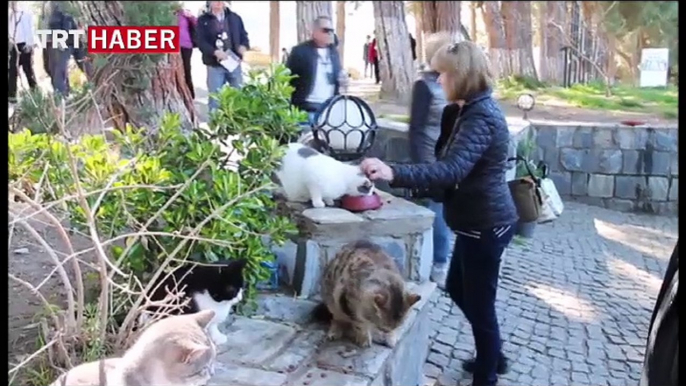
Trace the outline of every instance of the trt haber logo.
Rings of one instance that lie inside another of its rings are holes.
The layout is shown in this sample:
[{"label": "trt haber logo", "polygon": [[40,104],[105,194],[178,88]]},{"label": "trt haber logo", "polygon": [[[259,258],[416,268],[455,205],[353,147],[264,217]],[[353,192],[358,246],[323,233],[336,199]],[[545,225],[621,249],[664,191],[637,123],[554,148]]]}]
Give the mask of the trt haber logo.
[{"label": "trt haber logo", "polygon": [[86,37],[88,54],[171,54],[180,52],[179,37],[179,26],[147,26],[143,27],[127,26],[90,26],[87,31],[79,30],[38,30],[37,33],[43,47],[50,46],[57,49],[66,49],[70,42],[76,48],[80,48],[82,37]]}]

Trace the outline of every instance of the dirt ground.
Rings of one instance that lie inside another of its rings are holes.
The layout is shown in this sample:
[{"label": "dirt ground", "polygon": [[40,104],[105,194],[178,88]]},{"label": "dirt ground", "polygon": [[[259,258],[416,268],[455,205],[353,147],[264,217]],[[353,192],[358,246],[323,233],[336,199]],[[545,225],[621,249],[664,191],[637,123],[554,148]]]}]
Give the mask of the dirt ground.
[{"label": "dirt ground", "polygon": [[[610,111],[587,109],[561,104],[546,104],[538,103],[527,115],[528,120],[540,120],[569,122],[619,123],[624,120],[636,120],[657,126],[678,125],[678,119],[671,120],[644,113],[620,111]],[[410,112],[408,106],[378,99],[379,86],[375,85],[370,79],[352,81],[349,93],[361,97],[370,103],[377,117],[381,115],[406,115]],[[500,104],[504,111],[506,116],[522,118],[523,113],[512,101],[500,100]]]},{"label": "dirt ground", "polygon": [[[65,288],[55,269],[55,265],[50,256],[34,237],[19,224],[15,224],[13,230],[11,225],[8,232],[10,239],[8,254],[8,270],[10,274],[36,287],[44,281],[39,290],[49,303],[64,306]],[[15,362],[17,357],[36,350],[38,342],[38,333],[37,316],[45,315],[46,308],[41,300],[25,285],[9,279],[8,284],[8,307],[9,311],[8,324],[8,350],[10,363]],[[62,260],[66,257],[67,247],[54,226],[50,225],[44,216],[36,216],[27,222],[44,238],[48,245],[58,253],[58,257]],[[92,243],[85,237],[76,235],[70,236],[73,249],[77,252],[91,247]],[[79,257],[85,262],[93,261],[92,254],[85,254]],[[69,263],[63,266],[72,280],[73,272]],[[14,203],[11,208],[21,210],[26,210],[25,206]],[[80,264],[83,276],[89,271],[88,267],[84,264]],[[23,213],[26,215],[31,212],[27,211]]]}]

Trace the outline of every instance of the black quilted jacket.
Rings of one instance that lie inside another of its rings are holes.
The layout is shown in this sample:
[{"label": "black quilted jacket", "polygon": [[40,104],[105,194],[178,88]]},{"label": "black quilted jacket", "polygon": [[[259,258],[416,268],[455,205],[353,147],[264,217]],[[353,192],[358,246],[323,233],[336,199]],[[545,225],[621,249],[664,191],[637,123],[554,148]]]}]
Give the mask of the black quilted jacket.
[{"label": "black quilted jacket", "polygon": [[[436,144],[437,161],[430,164],[402,164],[391,165],[395,176],[390,186],[423,189],[444,189],[444,216],[452,230],[485,230],[493,227],[514,224],[518,218],[505,176],[510,136],[505,118],[498,104],[491,96],[491,90],[471,99],[461,108],[454,103],[445,107],[441,121],[441,134]],[[450,138],[458,117],[459,121],[456,134]]]}]

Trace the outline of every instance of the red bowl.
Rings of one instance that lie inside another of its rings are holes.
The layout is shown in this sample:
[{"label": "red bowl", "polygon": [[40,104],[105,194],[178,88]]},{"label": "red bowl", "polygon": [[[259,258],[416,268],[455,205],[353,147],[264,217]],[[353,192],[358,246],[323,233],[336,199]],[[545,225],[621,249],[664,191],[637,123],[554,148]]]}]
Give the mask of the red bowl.
[{"label": "red bowl", "polygon": [[361,212],[369,210],[375,210],[380,208],[383,204],[381,199],[375,192],[371,195],[361,196],[343,196],[341,199],[341,206],[342,208],[352,212]]},{"label": "red bowl", "polygon": [[645,121],[631,120],[625,120],[620,122],[621,123],[624,125],[635,127],[633,126],[640,126],[645,124],[646,123]]}]

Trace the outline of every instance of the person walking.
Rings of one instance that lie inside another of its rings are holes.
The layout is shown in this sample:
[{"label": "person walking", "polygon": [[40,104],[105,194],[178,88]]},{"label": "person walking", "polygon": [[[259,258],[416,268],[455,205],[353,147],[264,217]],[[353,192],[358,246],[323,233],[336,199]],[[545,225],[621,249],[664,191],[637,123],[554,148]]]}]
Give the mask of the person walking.
[{"label": "person walking", "polygon": [[364,72],[364,77],[366,78],[371,75],[371,71],[370,70],[368,75],[368,69],[370,69],[369,51],[369,47],[371,42],[371,37],[367,34],[366,39],[366,40],[363,46],[363,50]]},{"label": "person walking", "polygon": [[33,16],[31,12],[25,9],[20,8],[17,1],[10,1],[10,8],[8,18],[9,61],[8,76],[8,96],[11,103],[16,102],[17,91],[17,87],[20,65],[26,77],[30,89],[34,90],[37,86],[35,74],[33,68],[33,50],[35,43],[34,37],[36,32],[33,20]]},{"label": "person walking", "polygon": [[[49,73],[52,83],[53,91],[65,97],[69,95],[70,90],[68,69],[69,65],[69,61],[74,54],[75,44],[75,35],[69,35],[66,42],[67,49],[48,47],[48,61]],[[79,28],[76,22],[72,16],[62,9],[62,4],[58,1],[51,1],[51,11],[49,15],[48,25],[50,30],[62,30],[66,32]]]},{"label": "person walking", "polygon": [[[444,91],[438,81],[439,73],[431,68],[426,71],[421,72],[418,80],[414,82],[410,109],[409,132],[409,140],[411,161],[415,163],[432,163],[436,162],[434,150],[441,131],[441,120],[444,109],[447,103]],[[418,193],[417,198],[427,201],[427,205],[435,214],[433,226],[433,264],[430,279],[436,283],[439,288],[444,288],[446,278],[452,239],[452,232],[446,223],[443,213],[443,204],[428,197],[423,197]],[[431,60],[438,49],[450,43],[452,39],[450,33],[435,33],[427,37],[425,45],[425,56],[430,67]]]},{"label": "person walking", "polygon": [[180,34],[179,38],[181,50],[181,54],[184,72],[184,79],[192,98],[195,99],[195,92],[192,77],[191,61],[192,57],[193,49],[195,46],[195,39],[197,22],[197,18],[187,9],[183,9],[179,7],[176,11],[177,20],[179,28]]},{"label": "person walking", "polygon": [[518,216],[505,175],[507,165],[510,136],[504,114],[492,94],[493,80],[490,72],[488,60],[483,51],[471,41],[443,45],[432,58],[431,65],[440,75],[438,79],[450,104],[444,110],[441,121],[441,133],[437,141],[435,153],[437,159],[434,163],[387,164],[376,158],[364,159],[359,167],[372,179],[389,181],[391,186],[430,190],[435,201],[443,202],[446,223],[457,234],[444,289],[470,322],[476,348],[476,359],[463,363],[463,369],[473,373],[473,386],[496,386],[497,374],[507,371],[506,360],[501,351],[502,345],[495,304],[501,260],[504,250],[512,240]]},{"label": "person walking", "polygon": [[378,84],[380,83],[379,54],[377,48],[377,41],[375,37],[369,45],[369,60],[372,64],[375,78],[375,83]]},{"label": "person walking", "polygon": [[332,22],[328,16],[319,16],[313,22],[311,39],[292,47],[286,66],[295,77],[291,81],[294,91],[291,96],[291,103],[296,107],[309,113],[310,123],[314,115],[326,101],[339,93],[341,88],[347,84],[347,76],[343,76],[342,66],[338,52],[334,44]]},{"label": "person walking", "polygon": [[[227,7],[223,1],[209,1],[207,5],[208,11],[204,13],[198,18],[196,31],[197,35],[197,45],[202,53],[203,62],[207,67],[207,85],[209,94],[214,94],[227,84],[232,87],[237,88],[242,87],[243,82],[241,61],[244,55],[250,47],[250,42],[241,17]],[[220,63],[230,57],[239,62],[237,66],[230,71]],[[216,97],[210,95],[208,103],[209,112],[213,111],[218,107]]]},{"label": "person walking", "polygon": [[288,60],[289,54],[288,50],[284,47],[283,49],[282,47],[281,63],[285,65],[286,64]]}]

